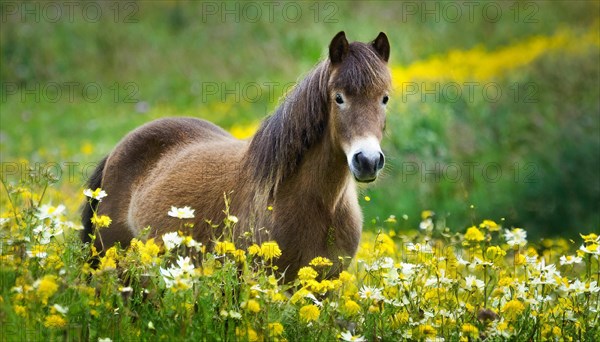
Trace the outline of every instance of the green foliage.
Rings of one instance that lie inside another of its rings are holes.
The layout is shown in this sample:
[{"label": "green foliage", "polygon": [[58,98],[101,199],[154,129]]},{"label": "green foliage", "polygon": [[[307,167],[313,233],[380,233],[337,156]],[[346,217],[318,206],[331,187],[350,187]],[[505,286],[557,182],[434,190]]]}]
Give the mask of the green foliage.
[{"label": "green foliage", "polygon": [[[494,221],[486,220],[462,233],[451,233],[443,221],[435,219],[432,212],[422,213],[421,229],[407,231],[391,216],[377,234],[365,233],[355,261],[337,277],[324,279],[335,261],[318,257],[299,270],[297,279],[289,283],[282,283],[281,272],[272,263],[282,252],[274,241],[235,247],[230,236],[238,220],[225,209],[226,219],[213,225],[224,234],[213,234],[212,249],[192,239],[194,227],[182,223],[179,230],[151,240],[134,239],[128,248],[111,247],[101,254],[88,244],[82,244],[79,238],[80,226],[67,220],[72,216],[63,205],[49,205],[44,195],[51,192],[53,181],[45,176],[15,184],[2,183],[5,196],[1,204],[12,209],[11,213],[0,218],[0,321],[0,335],[5,341],[63,339],[75,341],[102,340],[240,340],[244,341],[339,340],[420,340],[429,339],[505,341],[526,339],[596,341],[600,335],[598,307],[600,301],[599,237],[595,234],[581,235],[576,245],[564,239],[545,239],[538,244],[528,241],[526,231],[519,229],[505,229]],[[89,198],[107,195],[90,189],[86,193]]]},{"label": "green foliage", "polygon": [[[571,28],[579,35],[598,23],[598,2],[475,2],[471,16],[468,8],[462,7],[460,20],[454,20],[453,6],[445,2],[358,2],[298,3],[302,13],[298,20],[286,20],[278,6],[272,20],[263,6],[259,20],[247,20],[240,3],[166,1],[162,2],[97,2],[103,14],[98,21],[85,20],[81,10],[86,2],[76,2],[73,20],[65,15],[56,22],[45,19],[42,2],[9,2],[39,10],[25,16],[8,13],[9,5],[3,5],[0,47],[2,91],[0,136],[2,161],[12,163],[22,158],[31,162],[77,162],[81,164],[98,161],[130,130],[153,119],[166,116],[193,116],[208,119],[226,128],[251,126],[271,112],[289,85],[308,71],[324,55],[331,36],[344,29],[351,40],[369,41],[380,31],[386,31],[392,44],[391,66],[406,66],[419,61],[481,46],[491,51],[538,36],[550,36],[563,27]],[[462,98],[455,101],[445,92],[404,100],[400,84],[390,102],[387,137],[383,144],[388,162],[384,179],[364,191],[374,199],[365,208],[366,218],[408,214],[411,225],[417,224],[420,208],[429,207],[453,222],[477,221],[469,207],[475,206],[480,216],[491,217],[505,216],[507,224],[527,227],[533,235],[574,234],[582,227],[600,227],[599,209],[600,187],[598,180],[599,159],[598,46],[580,54],[550,53],[495,80],[505,94],[498,103],[483,99],[479,88],[473,101]],[[208,15],[207,3],[241,9],[223,20],[221,7],[215,15]],[[496,182],[490,182],[482,167],[500,168],[503,176]],[[406,163],[414,163],[422,170],[435,170],[426,174],[406,175]],[[63,182],[70,193],[85,180],[80,178]],[[459,165],[462,176],[458,182],[447,179],[455,175],[448,165]],[[87,99],[97,87],[103,92],[97,101]],[[207,96],[206,85],[218,85],[219,92]],[[257,85],[261,96],[253,97],[251,92],[247,85]],[[466,175],[471,165],[478,163],[472,178]],[[442,175],[434,169],[438,165],[451,173]],[[68,95],[70,82],[75,82],[73,98]],[[55,84],[63,94],[56,101]],[[532,95],[535,102],[524,102],[526,95]],[[89,94],[83,88],[93,84]],[[236,95],[224,95],[231,88]],[[495,19],[496,8],[502,13]]]}]

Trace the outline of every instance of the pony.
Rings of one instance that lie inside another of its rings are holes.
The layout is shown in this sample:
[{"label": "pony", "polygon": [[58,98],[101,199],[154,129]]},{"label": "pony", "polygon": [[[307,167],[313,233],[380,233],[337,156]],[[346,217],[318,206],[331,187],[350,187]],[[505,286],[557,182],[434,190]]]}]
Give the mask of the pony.
[{"label": "pony", "polygon": [[[327,276],[338,274],[356,253],[362,230],[362,215],[357,196],[357,182],[373,182],[384,166],[385,158],[380,146],[385,126],[391,79],[388,67],[390,48],[387,36],[382,32],[371,43],[349,42],[343,30],[332,38],[328,51],[328,57],[316,65],[283,99],[279,107],[264,120],[253,137],[247,140],[238,140],[221,128],[209,122],[194,118],[162,118],[146,124],[128,133],[98,166],[87,183],[90,188],[102,188],[109,195],[100,202],[93,200],[85,205],[82,214],[83,242],[91,242],[94,234],[101,235],[93,241],[99,252],[118,243],[124,248],[148,226],[147,237],[159,241],[163,234],[181,229],[182,221],[168,215],[169,208],[188,206],[195,209],[194,217],[183,221],[193,225],[193,238],[209,248],[214,246],[214,236],[222,233],[222,228],[215,228],[214,222],[223,222],[227,214],[224,210],[223,198],[226,193],[230,213],[238,218],[230,236],[237,247],[275,240],[283,254],[274,262],[286,280],[294,279],[299,269],[319,255],[335,262]],[[108,216],[113,220],[109,228],[96,230],[91,221],[94,213]]]}]

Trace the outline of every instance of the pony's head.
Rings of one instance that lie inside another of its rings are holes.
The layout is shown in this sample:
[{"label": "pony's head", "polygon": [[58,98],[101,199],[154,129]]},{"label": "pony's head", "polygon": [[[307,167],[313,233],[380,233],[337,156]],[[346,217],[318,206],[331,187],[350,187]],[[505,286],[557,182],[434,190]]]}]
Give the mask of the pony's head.
[{"label": "pony's head", "polygon": [[329,58],[331,65],[331,73],[328,82],[328,100],[330,116],[330,123],[334,131],[335,142],[345,155],[351,172],[356,180],[360,182],[370,182],[376,179],[385,162],[385,158],[380,146],[386,120],[385,114],[391,85],[391,76],[387,67],[390,51],[390,45],[387,37],[382,31],[372,43],[353,42],[349,44],[344,32],[340,32],[332,40],[329,47]]}]

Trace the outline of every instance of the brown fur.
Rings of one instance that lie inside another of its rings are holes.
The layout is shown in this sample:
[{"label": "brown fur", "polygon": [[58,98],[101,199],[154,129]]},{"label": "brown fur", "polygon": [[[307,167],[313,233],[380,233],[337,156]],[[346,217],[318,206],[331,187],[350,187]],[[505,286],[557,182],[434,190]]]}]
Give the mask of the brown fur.
[{"label": "brown fur", "polygon": [[[149,123],[129,133],[109,155],[103,169],[101,186],[109,194],[98,206],[98,213],[110,216],[113,221],[110,227],[100,231],[104,249],[118,242],[124,247],[145,227],[152,226],[150,236],[160,241],[163,234],[180,228],[181,220],[167,216],[170,206],[190,206],[196,210],[194,219],[183,221],[195,223],[194,239],[210,246],[214,231],[205,222],[206,218],[217,224],[224,219],[224,192],[230,199],[230,212],[239,218],[234,238],[237,246],[244,246],[252,241],[244,240],[242,232],[253,232],[252,242],[277,241],[283,252],[277,263],[288,279],[294,278],[298,270],[316,256],[326,256],[336,263],[339,257],[353,257],[360,239],[362,216],[357,200],[356,185],[350,173],[344,147],[355,138],[369,134],[381,139],[385,116],[380,100],[390,88],[390,76],[386,64],[389,53],[387,38],[382,34],[371,44],[357,43],[348,44],[344,34],[340,33],[331,41],[329,59],[320,63],[293,89],[273,115],[264,121],[256,134],[249,142],[237,140],[220,128],[206,121],[190,118],[166,118]],[[345,113],[335,105],[335,95],[341,91],[352,106]],[[89,217],[84,216],[84,224],[90,226]],[[101,250],[100,239],[96,239],[96,247]]]}]

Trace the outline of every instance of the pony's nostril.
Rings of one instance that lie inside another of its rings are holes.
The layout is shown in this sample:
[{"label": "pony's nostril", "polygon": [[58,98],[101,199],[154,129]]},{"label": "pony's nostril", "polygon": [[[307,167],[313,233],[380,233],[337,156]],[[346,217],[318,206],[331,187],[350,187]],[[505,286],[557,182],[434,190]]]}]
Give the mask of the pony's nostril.
[{"label": "pony's nostril", "polygon": [[361,166],[361,162],[362,152],[357,152],[359,153],[354,154],[353,159],[353,163],[355,167],[360,168]]},{"label": "pony's nostril", "polygon": [[377,170],[381,170],[383,167],[385,163],[385,158],[384,154],[380,152],[379,155],[379,160],[377,164]]}]

